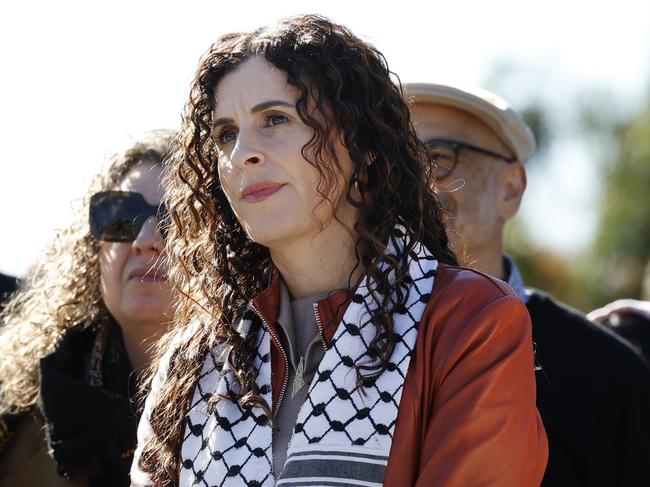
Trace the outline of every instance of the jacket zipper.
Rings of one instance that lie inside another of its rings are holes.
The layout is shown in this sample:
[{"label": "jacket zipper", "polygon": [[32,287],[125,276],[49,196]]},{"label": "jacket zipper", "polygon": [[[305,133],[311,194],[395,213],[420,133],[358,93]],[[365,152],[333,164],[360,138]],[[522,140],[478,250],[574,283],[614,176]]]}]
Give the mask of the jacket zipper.
[{"label": "jacket zipper", "polygon": [[318,303],[313,303],[313,307],[315,316],[320,338],[325,351],[327,351],[328,347],[325,341],[323,332],[321,319],[320,316],[318,309]]},{"label": "jacket zipper", "polygon": [[[275,333],[268,324],[260,312],[255,305],[251,305],[253,310],[261,320],[265,328],[269,333],[272,339],[276,344],[280,350],[282,354],[285,361],[285,372],[282,385],[276,406],[273,409],[273,415],[275,416],[279,410],[283,397],[285,393],[288,381],[289,370],[288,369],[288,358],[282,346],[280,341]],[[273,395],[271,390],[271,392],[271,398]]]}]

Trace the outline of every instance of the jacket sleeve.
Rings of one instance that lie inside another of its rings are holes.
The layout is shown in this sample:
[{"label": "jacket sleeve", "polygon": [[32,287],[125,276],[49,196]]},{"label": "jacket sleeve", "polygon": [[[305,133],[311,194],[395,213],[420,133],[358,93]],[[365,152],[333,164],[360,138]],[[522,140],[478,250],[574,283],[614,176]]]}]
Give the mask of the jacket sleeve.
[{"label": "jacket sleeve", "polygon": [[416,486],[439,487],[473,486],[518,487],[538,486],[542,479],[548,455],[546,435],[535,403],[535,381],[530,319],[524,304],[512,295],[504,295],[472,313],[450,313],[448,320],[459,314],[465,316],[464,322],[444,325],[434,350],[433,397],[431,414],[427,421],[419,472]]}]

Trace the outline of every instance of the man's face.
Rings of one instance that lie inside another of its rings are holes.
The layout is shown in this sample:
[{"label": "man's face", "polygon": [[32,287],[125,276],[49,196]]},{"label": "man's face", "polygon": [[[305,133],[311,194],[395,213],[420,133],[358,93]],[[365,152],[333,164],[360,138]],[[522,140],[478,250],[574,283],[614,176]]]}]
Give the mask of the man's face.
[{"label": "man's face", "polygon": [[[469,150],[461,149],[458,156],[458,162],[451,174],[437,183],[437,191],[448,215],[448,228],[452,246],[461,259],[468,265],[494,254],[500,255],[502,230],[505,220],[499,205],[499,201],[503,194],[503,185],[502,170],[509,165],[504,161]],[[446,139],[469,144],[503,154],[508,155],[509,151],[492,130],[482,121],[466,112],[446,106],[434,104],[417,104],[412,111],[412,119],[419,138],[425,142],[432,139]]]}]

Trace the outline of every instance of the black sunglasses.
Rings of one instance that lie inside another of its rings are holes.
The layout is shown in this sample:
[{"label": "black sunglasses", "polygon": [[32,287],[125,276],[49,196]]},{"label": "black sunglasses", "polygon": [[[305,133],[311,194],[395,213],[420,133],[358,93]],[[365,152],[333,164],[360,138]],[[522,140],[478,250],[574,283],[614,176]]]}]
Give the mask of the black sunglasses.
[{"label": "black sunglasses", "polygon": [[89,218],[91,234],[95,239],[110,242],[131,242],[136,239],[145,221],[152,216],[156,216],[158,223],[158,228],[162,236],[166,238],[168,223],[168,217],[164,205],[149,205],[145,200],[142,194],[136,192],[120,191],[105,191],[94,194],[91,198],[90,203]]},{"label": "black sunglasses", "polygon": [[467,150],[500,159],[510,163],[515,162],[516,159],[493,151],[469,144],[448,139],[430,139],[423,142],[428,151],[432,161],[435,165],[434,170],[434,176],[436,180],[442,180],[449,176],[455,168],[458,162],[458,156],[461,150]]}]

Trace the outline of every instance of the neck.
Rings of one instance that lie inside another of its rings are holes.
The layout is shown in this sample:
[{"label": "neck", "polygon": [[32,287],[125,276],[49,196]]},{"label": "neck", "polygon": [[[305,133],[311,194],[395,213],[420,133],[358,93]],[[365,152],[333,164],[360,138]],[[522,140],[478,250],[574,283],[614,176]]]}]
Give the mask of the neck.
[{"label": "neck", "polygon": [[464,253],[467,255],[460,254],[461,264],[468,267],[479,271],[490,276],[503,280],[506,278],[503,260],[501,241],[496,242],[492,242],[492,245],[487,245],[480,248],[469,249]]},{"label": "neck", "polygon": [[492,256],[488,259],[486,259],[486,266],[476,266],[477,270],[491,276],[505,281],[507,278],[505,270],[503,263],[503,258],[501,252]]},{"label": "neck", "polygon": [[155,323],[140,323],[130,326],[124,326],[120,325],[129,362],[134,371],[139,375],[149,366],[155,353],[155,346],[157,342],[167,329],[163,324],[157,322]]},{"label": "neck", "polygon": [[289,242],[285,245],[271,249],[271,257],[274,264],[280,273],[293,299],[297,299],[327,292],[335,289],[346,288],[355,283],[360,278],[361,270],[355,268],[357,261],[355,253],[354,242],[351,232],[339,222],[334,221],[326,228],[316,234]]}]

